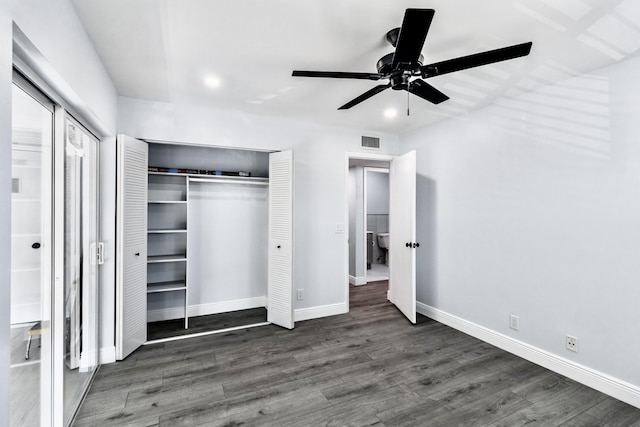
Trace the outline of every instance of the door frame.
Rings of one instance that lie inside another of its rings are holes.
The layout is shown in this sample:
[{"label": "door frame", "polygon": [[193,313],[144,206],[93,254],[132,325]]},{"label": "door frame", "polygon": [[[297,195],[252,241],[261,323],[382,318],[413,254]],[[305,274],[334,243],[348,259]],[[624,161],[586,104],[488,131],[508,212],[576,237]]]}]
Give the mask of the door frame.
[{"label": "door frame", "polygon": [[[394,155],[362,152],[361,152],[345,152],[345,167],[344,171],[345,187],[345,196],[344,207],[345,211],[344,216],[345,231],[344,238],[344,259],[346,260],[343,275],[345,282],[345,299],[346,311],[350,312],[349,289],[349,211],[349,198],[350,198],[348,189],[349,183],[349,166],[350,160],[360,160],[383,161],[390,162],[398,156]],[[389,264],[389,273],[391,273],[392,266]],[[366,210],[364,214],[366,215]],[[366,257],[366,252],[364,256]]]}]

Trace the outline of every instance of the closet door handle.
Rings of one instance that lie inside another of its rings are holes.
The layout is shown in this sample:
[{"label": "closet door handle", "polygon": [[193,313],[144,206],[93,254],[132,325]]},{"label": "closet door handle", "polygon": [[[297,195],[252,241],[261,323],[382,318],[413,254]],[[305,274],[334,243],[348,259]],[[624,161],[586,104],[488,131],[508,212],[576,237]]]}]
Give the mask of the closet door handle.
[{"label": "closet door handle", "polygon": [[281,249],[281,245],[277,245],[277,249]]},{"label": "closet door handle", "polygon": [[41,246],[42,245],[38,242],[36,242],[31,245],[31,247],[34,249],[39,249]]},{"label": "closet door handle", "polygon": [[140,252],[136,252],[138,253],[135,253],[135,256],[140,256]]}]

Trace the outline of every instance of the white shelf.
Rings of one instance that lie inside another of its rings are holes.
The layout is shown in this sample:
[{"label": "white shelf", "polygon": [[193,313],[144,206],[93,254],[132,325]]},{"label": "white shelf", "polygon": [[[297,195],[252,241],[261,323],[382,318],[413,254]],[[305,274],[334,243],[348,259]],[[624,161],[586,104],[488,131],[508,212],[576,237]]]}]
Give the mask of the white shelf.
[{"label": "white shelf", "polygon": [[188,231],[185,229],[151,229],[147,231],[150,234],[162,234],[181,233],[185,233]]},{"label": "white shelf", "polygon": [[181,291],[186,290],[186,283],[183,281],[170,281],[172,282],[149,283],[147,286],[147,293],[155,293],[166,292]]},{"label": "white shelf", "polygon": [[177,254],[175,255],[150,256],[147,257],[147,263],[159,263],[180,262],[187,262],[186,254]]},{"label": "white shelf", "polygon": [[41,268],[38,264],[38,266],[31,267],[13,268],[12,267],[11,272],[17,273],[30,272],[36,272],[41,270]]},{"label": "white shelf", "polygon": [[187,201],[185,200],[176,201],[166,200],[149,200],[148,203],[151,204],[187,204]]}]

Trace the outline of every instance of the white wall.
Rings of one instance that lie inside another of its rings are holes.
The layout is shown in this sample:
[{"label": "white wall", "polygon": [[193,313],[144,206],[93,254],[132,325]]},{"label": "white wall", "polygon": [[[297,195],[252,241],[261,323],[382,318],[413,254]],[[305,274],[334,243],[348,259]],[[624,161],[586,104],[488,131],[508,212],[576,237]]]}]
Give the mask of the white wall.
[{"label": "white wall", "polygon": [[[640,79],[636,78],[640,62],[637,58],[512,99],[502,100],[491,107],[402,136],[402,151],[418,150],[418,236],[422,246],[418,254],[418,300],[426,305],[592,370],[607,375],[640,391],[640,342],[637,331],[640,320],[640,261],[640,145],[637,140],[640,133]],[[571,353],[564,348],[567,333],[579,337],[579,353]],[[509,313],[520,316],[520,331],[508,329]]]},{"label": "white wall", "polygon": [[386,172],[379,172],[367,170],[367,182],[366,186],[367,196],[367,215],[389,215],[389,174]]},{"label": "white wall", "polygon": [[268,188],[264,186],[252,186],[244,184],[234,184],[190,183],[189,193],[189,246],[187,251],[189,258],[189,306],[198,306],[197,314],[209,314],[225,310],[226,305],[220,303],[229,301],[243,302],[249,306],[266,303],[268,268],[267,262],[268,240]]},{"label": "white wall", "polygon": [[[180,142],[261,150],[294,150],[294,273],[295,287],[304,289],[305,300],[295,302],[298,319],[346,309],[347,297],[345,292],[348,269],[348,254],[345,234],[336,234],[336,225],[341,224],[344,230],[348,221],[346,205],[347,201],[346,152],[359,152],[362,131],[261,117],[249,116],[238,112],[162,103],[120,97],[118,131],[140,139]],[[398,137],[381,134],[387,154],[396,154],[398,147]]]},{"label": "white wall", "polygon": [[[66,0],[52,0],[44,2],[33,0],[11,0],[0,3],[0,140],[5,142],[2,146],[0,181],[4,183],[0,206],[0,234],[1,248],[0,267],[5,283],[9,283],[10,244],[11,240],[8,233],[10,225],[11,123],[11,78],[13,25],[15,24],[36,50],[31,51],[33,61],[31,65],[37,67],[44,81],[56,88],[69,104],[89,121],[106,138],[101,148],[105,153],[102,159],[103,169],[113,168],[115,157],[110,157],[110,146],[115,145],[110,137],[115,134],[117,95],[113,85],[92,46],[70,3]],[[108,297],[113,284],[113,258],[109,250],[112,246],[114,233],[112,225],[115,209],[113,184],[103,181],[102,205],[103,219],[102,232],[107,242],[107,264],[102,270],[101,311],[108,316],[113,312],[113,299]],[[9,315],[10,309],[9,286],[4,286],[0,292],[0,374],[0,425],[8,425],[8,387]],[[113,321],[107,329],[101,328],[101,345],[113,347]]]},{"label": "white wall", "polygon": [[0,286],[0,426],[8,426],[10,418],[10,342],[10,311],[11,305],[10,286],[6,285],[11,280],[11,261],[10,257],[11,249],[11,194],[10,190],[11,172],[11,104],[12,92],[11,81],[12,47],[11,43],[12,35],[11,17],[4,9],[0,7],[0,142],[0,180],[3,184],[4,191],[0,192],[0,254],[0,281],[5,286]]}]

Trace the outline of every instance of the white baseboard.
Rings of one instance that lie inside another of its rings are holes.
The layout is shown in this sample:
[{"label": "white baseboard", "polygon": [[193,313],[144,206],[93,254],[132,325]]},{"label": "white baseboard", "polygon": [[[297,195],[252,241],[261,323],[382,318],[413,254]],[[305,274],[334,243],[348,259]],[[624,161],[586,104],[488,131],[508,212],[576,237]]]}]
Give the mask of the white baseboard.
[{"label": "white baseboard", "polygon": [[[194,305],[188,307],[187,312],[189,317],[214,314],[261,307],[266,307],[266,297],[259,297],[235,300],[204,304]],[[184,309],[180,307],[172,307],[172,308],[149,310],[147,312],[147,321],[151,322],[182,318],[184,317]]]},{"label": "white baseboard", "polygon": [[[256,297],[247,299],[227,301],[223,302],[190,306],[188,308],[188,313],[190,317],[195,316],[221,313],[233,311],[261,307],[265,307],[267,302],[266,297]],[[328,305],[306,308],[294,310],[294,321],[301,321],[341,314],[348,313],[346,302]],[[150,310],[146,313],[148,322],[158,321],[183,318],[184,314],[184,310],[178,307],[176,308]]]},{"label": "white baseboard", "polygon": [[336,315],[348,313],[347,303],[338,303],[329,305],[298,309],[294,310],[294,322]]},{"label": "white baseboard", "polygon": [[634,385],[583,365],[577,363],[492,330],[417,301],[415,309],[418,313],[486,342],[532,362],[597,390],[636,407],[640,408],[640,387]]},{"label": "white baseboard", "polygon": [[267,301],[266,296],[235,300],[213,303],[188,306],[188,314],[190,317],[195,316],[214,314],[261,307],[266,307]]},{"label": "white baseboard", "polygon": [[349,283],[353,285],[358,286],[367,284],[367,281],[366,277],[358,277],[349,275]]},{"label": "white baseboard", "polygon": [[99,363],[101,364],[105,364],[112,363],[116,362],[116,349],[115,345],[110,347],[106,347],[100,348],[99,359]]}]

